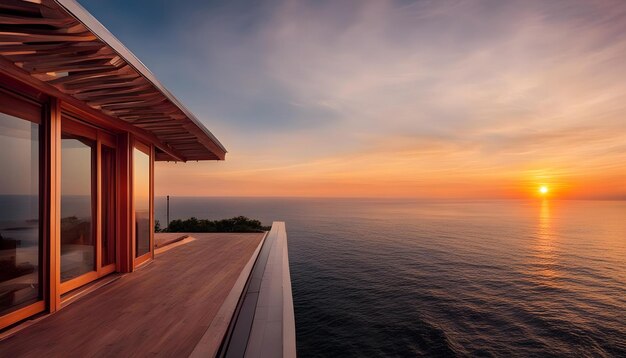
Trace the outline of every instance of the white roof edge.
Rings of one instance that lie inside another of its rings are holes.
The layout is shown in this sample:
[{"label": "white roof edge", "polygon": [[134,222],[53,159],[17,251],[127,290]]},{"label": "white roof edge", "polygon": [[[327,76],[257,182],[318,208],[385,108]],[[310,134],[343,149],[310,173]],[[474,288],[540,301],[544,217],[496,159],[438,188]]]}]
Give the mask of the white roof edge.
[{"label": "white roof edge", "polygon": [[74,0],[54,0],[70,14],[78,20],[97,37],[103,42],[109,46],[123,59],[147,80],[151,83],[168,99],[175,105],[195,124],[218,146],[225,152],[227,151],[217,138],[167,89],[145,65],[103,25],[90,13],[87,10]]}]

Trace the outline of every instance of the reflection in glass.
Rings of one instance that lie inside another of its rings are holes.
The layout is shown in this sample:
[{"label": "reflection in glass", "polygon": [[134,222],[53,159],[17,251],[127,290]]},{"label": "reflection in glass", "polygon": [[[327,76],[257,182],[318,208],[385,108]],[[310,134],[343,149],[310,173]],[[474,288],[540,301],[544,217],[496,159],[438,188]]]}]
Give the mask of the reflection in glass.
[{"label": "reflection in glass", "polygon": [[40,272],[39,258],[41,253],[39,218],[39,130],[38,124],[5,114],[0,113],[0,167],[3,171],[0,175],[0,316],[38,301],[41,299]]},{"label": "reflection in glass", "polygon": [[63,282],[94,270],[95,266],[95,240],[92,227],[93,173],[93,163],[94,143],[88,139],[63,133],[61,147],[61,165],[62,169],[61,180],[61,281]]},{"label": "reflection in glass", "polygon": [[136,258],[150,252],[150,163],[150,159],[147,154],[136,148],[134,149],[133,164],[134,168],[133,175],[133,192],[135,216],[135,230]]},{"label": "reflection in glass", "polygon": [[115,230],[116,226],[115,213],[116,194],[115,187],[116,183],[115,168],[115,150],[106,146],[102,146],[101,151],[101,188],[102,192],[101,196],[102,200],[102,240],[101,244],[102,254],[102,266],[106,266],[115,262]]}]

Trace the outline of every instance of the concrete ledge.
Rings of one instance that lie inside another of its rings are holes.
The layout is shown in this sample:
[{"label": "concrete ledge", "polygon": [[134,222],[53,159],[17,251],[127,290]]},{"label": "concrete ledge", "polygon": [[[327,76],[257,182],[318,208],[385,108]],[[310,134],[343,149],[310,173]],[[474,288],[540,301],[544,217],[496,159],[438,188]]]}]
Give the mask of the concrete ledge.
[{"label": "concrete ledge", "polygon": [[238,306],[237,312],[233,318],[229,332],[218,354],[221,357],[247,357],[251,358],[280,357],[296,357],[295,324],[289,267],[286,229],[284,222],[274,222],[264,242]]}]

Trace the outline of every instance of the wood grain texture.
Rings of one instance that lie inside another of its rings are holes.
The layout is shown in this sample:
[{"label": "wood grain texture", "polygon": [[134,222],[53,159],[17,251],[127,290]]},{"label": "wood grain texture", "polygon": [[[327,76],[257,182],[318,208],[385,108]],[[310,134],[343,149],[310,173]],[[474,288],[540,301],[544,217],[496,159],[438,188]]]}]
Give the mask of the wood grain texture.
[{"label": "wood grain texture", "polygon": [[[170,93],[160,84],[141,62],[98,22],[73,0],[5,0],[0,3],[0,56],[42,83],[50,86],[62,93],[72,97],[107,116],[122,120],[154,135],[165,150],[157,156],[157,160],[224,160],[226,151],[216,138]],[[192,145],[179,148],[179,137],[160,138],[159,122],[148,127],[140,122],[134,123],[128,118],[143,118],[154,115],[165,118],[163,123],[176,134],[193,139]]]},{"label": "wood grain texture", "polygon": [[55,357],[59,356],[90,357],[141,357],[153,355],[175,357],[185,357],[189,355],[208,328],[237,280],[242,270],[259,245],[264,234],[192,234],[196,240],[172,249],[160,255],[150,264],[135,272],[128,274],[8,338],[0,342],[0,352],[6,357]]}]

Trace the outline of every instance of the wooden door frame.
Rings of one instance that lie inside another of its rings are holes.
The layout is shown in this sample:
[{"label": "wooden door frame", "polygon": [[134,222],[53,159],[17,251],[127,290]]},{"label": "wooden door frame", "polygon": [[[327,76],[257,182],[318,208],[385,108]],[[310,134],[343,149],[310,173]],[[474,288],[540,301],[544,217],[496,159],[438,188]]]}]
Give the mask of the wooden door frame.
[{"label": "wooden door frame", "polygon": [[[132,256],[133,269],[134,269],[146,263],[154,258],[154,218],[153,195],[154,185],[153,181],[154,161],[154,147],[145,143],[134,137],[133,137],[129,156],[131,164],[130,166],[131,170],[130,181],[131,214],[132,248]],[[138,149],[149,157],[149,252],[136,258],[136,247],[137,243],[135,225],[136,216],[134,197],[134,149]]]},{"label": "wooden door frame", "polygon": [[[115,135],[100,128],[94,126],[72,113],[64,111],[61,116],[62,127],[60,132],[81,136],[94,141],[95,143],[95,150],[92,157],[92,233],[95,239],[95,253],[94,270],[81,275],[64,282],[60,282],[60,270],[59,273],[59,294],[61,295],[82,286],[111,273],[115,272],[117,265],[117,261],[102,268],[102,182],[102,159],[101,161],[102,144],[110,147],[117,151],[117,141]],[[60,233],[59,236],[59,254],[58,258],[60,266],[61,259],[60,254]],[[116,250],[115,257],[118,257],[117,251],[120,245],[116,245]],[[116,192],[118,190],[116,181]],[[62,193],[58,195],[61,197]]]},{"label": "wooden door frame", "polygon": [[102,252],[97,257],[97,267],[101,277],[114,272],[119,269],[118,258],[119,242],[117,226],[119,222],[117,218],[118,206],[118,195],[119,188],[118,171],[117,138],[114,134],[98,131],[98,169],[97,182],[98,190],[97,194],[98,198],[98,215],[99,219],[98,224],[99,246],[102,250],[102,229],[104,224],[102,218],[103,199],[102,196],[102,179],[104,174],[102,164],[102,147],[105,146],[109,148],[113,151],[114,169],[112,173],[109,173],[115,181],[113,187],[114,193],[112,193],[114,200],[113,211],[108,218],[115,218],[115,224],[113,228],[115,245],[115,249],[113,255],[114,262],[104,266],[102,264]]},{"label": "wooden door frame", "polygon": [[48,198],[50,177],[49,173],[50,165],[49,156],[51,147],[48,135],[51,130],[46,120],[51,110],[47,105],[47,97],[4,76],[0,76],[0,102],[3,106],[3,112],[22,120],[38,124],[39,140],[39,163],[37,163],[39,172],[39,196],[38,200],[39,224],[39,251],[38,256],[39,271],[38,275],[39,287],[39,297],[37,301],[0,316],[0,329],[7,327],[33,315],[45,311],[48,297],[48,277],[49,271],[47,254],[49,250],[49,243],[46,239],[49,226],[49,217]]},{"label": "wooden door frame", "polygon": [[[61,95],[31,78],[28,74],[15,69],[0,67],[0,91],[8,93],[17,99],[1,102],[4,113],[22,118],[27,115],[31,118],[34,113],[40,126],[40,192],[39,196],[40,214],[40,277],[41,295],[39,301],[0,316],[0,330],[40,313],[58,311],[62,305],[62,289],[60,279],[61,167],[61,127],[62,117],[68,114],[80,123],[110,136],[99,136],[102,143],[115,149],[116,203],[115,218],[115,264],[102,267],[101,274],[105,275],[112,272],[132,272],[134,267],[133,242],[133,232],[130,220],[132,212],[132,154],[135,138],[150,138],[142,130],[122,121],[96,112],[85,104]],[[146,140],[144,145],[150,147],[150,176],[151,194],[153,193],[153,173],[154,147],[152,141]],[[153,199],[151,195],[151,225],[153,226]],[[100,209],[101,198],[95,198]],[[101,245],[98,241],[96,249],[101,250]],[[101,220],[100,216],[96,215],[95,220]]]}]

